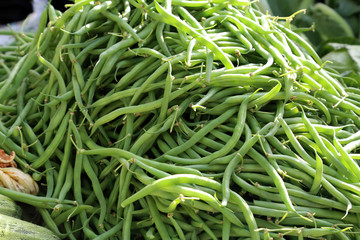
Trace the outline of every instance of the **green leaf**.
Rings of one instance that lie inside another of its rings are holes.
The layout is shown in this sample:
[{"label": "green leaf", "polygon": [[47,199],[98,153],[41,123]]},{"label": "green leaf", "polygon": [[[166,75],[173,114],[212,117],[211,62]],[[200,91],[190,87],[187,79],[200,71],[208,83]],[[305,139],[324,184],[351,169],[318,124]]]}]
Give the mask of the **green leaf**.
[{"label": "green leaf", "polygon": [[268,0],[268,4],[270,5],[271,9],[272,12],[274,16],[279,16],[284,17],[292,15],[292,14],[298,10],[299,10],[299,7],[302,1],[300,0]]},{"label": "green leaf", "polygon": [[350,17],[350,16],[355,14],[360,13],[360,6],[358,2],[359,1],[349,0],[339,0],[338,2],[338,6],[336,9],[336,10],[341,16],[346,17]]},{"label": "green leaf", "polygon": [[313,17],[315,24],[315,31],[319,32],[322,38],[322,40],[326,40],[331,38],[344,37],[354,37],[352,30],[348,23],[333,9],[326,5],[321,3],[317,3],[311,8],[311,12],[309,14]]},{"label": "green leaf", "polygon": [[351,58],[354,62],[356,64],[357,70],[358,71],[360,71],[360,45],[346,45],[346,49],[347,49],[349,54]]},{"label": "green leaf", "polygon": [[337,43],[329,43],[328,46],[333,48],[332,49],[334,50],[325,55],[322,59],[324,61],[330,61],[332,62],[331,67],[340,72],[352,71],[356,72],[360,72],[360,45],[353,45]]}]

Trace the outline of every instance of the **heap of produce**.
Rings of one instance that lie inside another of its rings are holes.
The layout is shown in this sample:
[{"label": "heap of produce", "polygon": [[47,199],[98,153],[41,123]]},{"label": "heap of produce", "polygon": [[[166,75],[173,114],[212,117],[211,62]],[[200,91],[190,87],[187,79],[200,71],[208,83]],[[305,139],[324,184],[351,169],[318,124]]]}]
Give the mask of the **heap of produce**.
[{"label": "heap of produce", "polygon": [[256,3],[245,0],[221,0],[101,1],[81,0],[74,3],[62,14],[49,5],[42,15],[38,31],[34,34],[16,32],[14,44],[0,48],[0,146],[8,155],[14,150],[17,167],[30,174],[37,182],[39,193],[35,195],[0,187],[0,193],[14,200],[35,207],[42,217],[43,225],[63,239],[305,239],[359,239],[360,173],[358,148],[360,144],[360,92],[358,79],[342,75],[323,62],[311,46],[291,24],[295,14],[288,17],[275,17],[259,11]]}]

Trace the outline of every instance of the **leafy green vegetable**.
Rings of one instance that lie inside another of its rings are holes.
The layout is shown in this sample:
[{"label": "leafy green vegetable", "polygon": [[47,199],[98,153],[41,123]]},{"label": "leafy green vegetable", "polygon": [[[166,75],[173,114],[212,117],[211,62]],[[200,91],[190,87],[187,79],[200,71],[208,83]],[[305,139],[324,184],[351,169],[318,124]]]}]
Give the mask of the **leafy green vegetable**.
[{"label": "leafy green vegetable", "polygon": [[324,62],[325,61],[330,61],[334,64],[331,64],[332,68],[337,70],[340,72],[348,71],[351,70],[356,72],[360,72],[360,45],[338,44],[340,43],[331,43],[327,45],[333,49],[332,51],[331,51],[323,57]]}]

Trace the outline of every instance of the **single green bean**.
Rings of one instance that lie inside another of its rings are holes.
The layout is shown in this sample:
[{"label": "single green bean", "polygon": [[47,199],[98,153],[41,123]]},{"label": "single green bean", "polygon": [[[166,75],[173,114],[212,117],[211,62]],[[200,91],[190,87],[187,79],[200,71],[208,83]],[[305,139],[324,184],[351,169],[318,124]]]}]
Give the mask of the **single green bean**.
[{"label": "single green bean", "polygon": [[129,204],[125,209],[125,211],[124,216],[125,214],[124,222],[122,230],[122,238],[127,240],[131,239],[131,226],[133,215],[132,217],[134,208],[133,204]]},{"label": "single green bean", "polygon": [[178,223],[173,217],[172,214],[168,214],[168,218],[169,218],[177,233],[180,240],[184,240],[186,239],[183,231],[181,227]]},{"label": "single green bean", "polygon": [[149,206],[149,209],[153,219],[154,219],[155,225],[162,239],[170,239],[170,237],[166,228],[160,217],[160,214],[157,209],[154,200],[150,197],[146,197],[147,202]]}]

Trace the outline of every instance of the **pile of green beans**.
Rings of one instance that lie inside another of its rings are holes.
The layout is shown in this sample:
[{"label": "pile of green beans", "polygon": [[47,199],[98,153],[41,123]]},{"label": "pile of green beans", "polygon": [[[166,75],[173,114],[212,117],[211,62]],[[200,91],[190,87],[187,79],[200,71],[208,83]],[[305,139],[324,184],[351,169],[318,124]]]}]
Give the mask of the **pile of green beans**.
[{"label": "pile of green beans", "polygon": [[315,51],[291,24],[292,17],[281,19],[259,12],[256,4],[247,0],[211,1],[194,0],[184,1],[177,0],[145,1],[123,0],[99,1],[81,0],[72,5],[63,13],[56,11],[50,4],[42,14],[38,30],[35,34],[17,33],[13,44],[0,48],[0,147],[8,152],[15,151],[18,165],[33,176],[40,186],[39,197],[0,188],[0,193],[37,208],[43,219],[43,224],[64,239],[255,239],[360,239],[360,173],[358,148],[360,144],[360,92],[358,79],[343,77],[322,61]]}]

